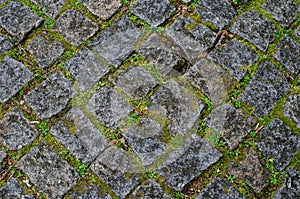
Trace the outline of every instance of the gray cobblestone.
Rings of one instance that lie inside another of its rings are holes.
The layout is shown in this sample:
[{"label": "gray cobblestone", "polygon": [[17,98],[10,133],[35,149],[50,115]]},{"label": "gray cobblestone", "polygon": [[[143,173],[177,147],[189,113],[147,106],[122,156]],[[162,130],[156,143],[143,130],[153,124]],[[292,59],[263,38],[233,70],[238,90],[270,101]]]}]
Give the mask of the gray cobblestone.
[{"label": "gray cobblestone", "polygon": [[46,0],[48,1],[40,0],[33,0],[31,1],[35,3],[39,6],[42,7],[43,12],[45,12],[49,17],[54,18],[58,15],[63,6],[66,1],[67,0]]},{"label": "gray cobblestone", "polygon": [[25,190],[24,188],[20,186],[19,182],[14,178],[11,178],[4,187],[0,188],[0,197],[4,199],[13,199],[11,198],[18,199],[34,199],[35,197],[30,194],[25,194]]},{"label": "gray cobblestone", "polygon": [[121,5],[121,0],[113,0],[109,1],[105,0],[80,0],[92,13],[98,16],[102,19],[105,20],[109,19],[120,7]]},{"label": "gray cobblestone", "polygon": [[74,191],[70,197],[70,199],[112,199],[112,197],[108,194],[103,194],[97,185],[93,183],[89,186],[80,186],[80,190],[76,191]]},{"label": "gray cobblestone", "polygon": [[12,45],[7,37],[1,34],[0,35],[0,54],[4,53],[8,51],[12,48]]},{"label": "gray cobblestone", "polygon": [[288,98],[286,103],[284,107],[284,115],[296,123],[297,127],[300,128],[300,95],[294,94]]}]

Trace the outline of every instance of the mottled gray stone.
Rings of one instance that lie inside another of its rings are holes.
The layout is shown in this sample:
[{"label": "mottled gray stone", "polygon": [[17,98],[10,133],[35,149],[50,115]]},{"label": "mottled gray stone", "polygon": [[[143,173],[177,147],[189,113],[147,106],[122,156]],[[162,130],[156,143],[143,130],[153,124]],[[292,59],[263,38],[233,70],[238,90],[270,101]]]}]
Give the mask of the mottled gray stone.
[{"label": "mottled gray stone", "polygon": [[4,53],[8,51],[12,48],[12,45],[7,37],[1,34],[0,35],[0,54]]},{"label": "mottled gray stone", "polygon": [[209,185],[198,195],[197,195],[195,199],[214,199],[218,198],[227,199],[246,199],[246,197],[239,192],[236,188],[223,179],[216,177],[215,177]]},{"label": "mottled gray stone", "polygon": [[222,154],[214,148],[207,142],[202,139],[202,138],[194,134],[185,140],[183,144],[174,151],[170,153],[163,166],[158,169],[158,173],[164,177],[167,184],[173,188],[178,191],[182,190],[184,186],[188,183],[195,177],[199,175],[203,172],[210,166],[219,160],[222,156]]},{"label": "mottled gray stone", "polygon": [[245,66],[251,66],[254,62],[258,60],[258,56],[249,48],[238,41],[237,40],[233,40],[228,42],[224,45],[218,48],[215,48],[212,52],[208,54],[208,58],[211,59],[222,66],[224,68],[231,73],[234,78],[239,81],[243,78],[247,71]]},{"label": "mottled gray stone", "polygon": [[40,143],[39,145],[31,149],[29,153],[22,157],[20,161],[17,163],[17,167],[24,171],[29,177],[32,183],[41,191],[46,194],[48,198],[60,198],[73,186],[74,186],[79,177],[78,173],[64,160],[61,157],[50,145],[44,143]]},{"label": "mottled gray stone", "polygon": [[222,135],[222,136],[229,146],[231,150],[232,149],[238,146],[239,142],[241,142],[244,137],[248,134],[255,125],[256,124],[256,120],[252,117],[245,114],[242,110],[236,109],[232,106],[228,104],[225,104],[220,106],[213,110],[211,114],[207,117],[206,122],[207,126],[211,128],[218,133]]},{"label": "mottled gray stone", "polygon": [[142,68],[138,67],[134,67],[130,69],[124,74],[123,75],[119,75],[117,85],[117,87],[119,87],[128,95],[132,98],[139,100],[143,99],[148,93],[151,90],[157,85],[157,83],[154,77],[153,77]]},{"label": "mottled gray stone", "polygon": [[196,98],[192,93],[188,93],[188,91],[183,87],[173,80],[169,80],[169,81],[159,88],[155,94],[150,98],[151,102],[149,106],[149,110],[156,114],[157,114],[164,118],[171,120],[171,122],[168,128],[172,135],[185,135],[195,124],[200,115],[200,113],[204,106],[201,101]]},{"label": "mottled gray stone", "polygon": [[90,112],[98,119],[108,127],[116,128],[123,119],[132,111],[133,111],[133,107],[114,89],[110,87],[106,86],[105,86],[91,98],[89,103],[87,107]]},{"label": "mottled gray stone", "polygon": [[0,198],[5,199],[33,199],[35,198],[33,195],[29,194],[25,194],[25,190],[24,188],[20,186],[19,182],[14,178],[10,178],[6,185],[0,188]]},{"label": "mottled gray stone", "polygon": [[38,133],[32,124],[31,126],[29,122],[24,116],[23,113],[20,112],[19,109],[15,108],[11,110],[11,111],[4,115],[4,116],[0,122],[0,136],[2,141],[5,146],[12,150],[18,150],[22,148],[26,145],[33,141],[38,134]]},{"label": "mottled gray stone", "polygon": [[295,35],[300,39],[300,27],[299,25],[295,31]]},{"label": "mottled gray stone", "polygon": [[279,119],[274,119],[269,125],[260,131],[260,139],[256,144],[258,148],[267,159],[274,158],[274,164],[275,168],[281,171],[288,165],[293,157],[297,152],[300,148],[300,139],[297,135],[293,134],[291,130]]},{"label": "mottled gray stone", "polygon": [[12,1],[5,7],[1,9],[0,10],[0,26],[1,26],[18,41],[22,40],[31,30],[37,27],[41,24],[42,20],[42,18],[41,18],[30,10],[30,8],[19,2],[13,1]]},{"label": "mottled gray stone", "polygon": [[121,0],[109,0],[111,1],[103,0],[80,0],[83,4],[85,6],[95,15],[99,16],[101,19],[106,20],[110,18],[120,7],[122,4],[121,5]]},{"label": "mottled gray stone", "polygon": [[65,67],[69,70],[71,74],[75,79],[78,86],[81,92],[83,92],[89,89],[105,75],[110,71],[110,68],[105,64],[100,61],[93,52],[86,48],[82,48],[76,53],[74,57],[69,60],[65,63]]},{"label": "mottled gray stone", "polygon": [[218,29],[222,29],[225,26],[229,24],[229,23],[233,18],[236,14],[235,10],[232,6],[228,0],[204,0],[200,1],[199,6],[196,10],[199,14],[201,16],[201,20],[211,23],[217,27]]},{"label": "mottled gray stone", "polygon": [[263,62],[259,67],[255,75],[241,95],[237,99],[249,104],[255,108],[254,115],[261,117],[268,115],[276,102],[289,92],[290,88],[289,84],[284,76],[274,65],[269,62]]},{"label": "mottled gray stone", "polygon": [[126,197],[130,192],[133,188],[139,184],[140,176],[139,172],[136,167],[131,161],[130,158],[118,149],[113,147],[110,147],[103,152],[99,157],[91,166],[91,168],[96,175],[101,179],[122,199]]},{"label": "mottled gray stone", "polygon": [[262,6],[262,8],[271,14],[280,24],[286,28],[290,27],[289,26],[295,19],[298,13],[299,15],[300,13],[300,6],[295,3],[294,1],[290,0],[281,1],[275,0],[267,0]]},{"label": "mottled gray stone", "polygon": [[226,101],[227,93],[230,88],[232,84],[232,79],[223,69],[212,62],[210,62],[205,59],[201,59],[201,60],[188,70],[188,71],[184,76],[185,78],[191,82],[194,86],[198,88],[210,98],[214,107],[224,103]]},{"label": "mottled gray stone", "polygon": [[71,196],[68,197],[71,199],[112,199],[112,197],[108,194],[102,193],[102,190],[100,191],[99,187],[95,184],[94,183],[89,186],[85,186],[81,185],[78,189],[79,190],[74,191]]},{"label": "mottled gray stone", "polygon": [[63,6],[66,1],[67,0],[33,0],[31,1],[35,3],[42,8],[43,12],[49,16],[49,17],[54,18],[58,15],[61,10]]},{"label": "mottled gray stone", "polygon": [[288,98],[286,103],[284,107],[284,115],[296,123],[297,127],[300,128],[300,95],[294,94]]},{"label": "mottled gray stone", "polygon": [[5,56],[2,60],[0,64],[0,100],[3,104],[5,102],[23,88],[23,86],[33,79],[33,74],[21,63],[11,58],[12,57]]},{"label": "mottled gray stone", "polygon": [[293,76],[298,77],[296,76],[300,74],[300,53],[299,48],[300,50],[300,44],[299,44],[289,37],[287,36],[285,36],[279,43],[276,48],[276,52],[274,56],[274,57],[279,61],[290,71]]},{"label": "mottled gray stone", "polygon": [[98,29],[98,25],[97,24],[86,17],[79,12],[72,9],[64,12],[58,19],[55,25],[55,29],[60,33],[61,33],[66,40],[66,41],[75,46],[77,46],[84,42],[96,33]]},{"label": "mottled gray stone", "polygon": [[[0,163],[1,164],[3,160],[5,159],[7,155],[5,151],[1,148],[0,149]],[[0,166],[0,170],[1,169],[1,165]]]},{"label": "mottled gray stone", "polygon": [[124,136],[129,143],[132,147],[134,151],[139,157],[141,160],[143,165],[146,166],[151,165],[157,158],[159,156],[165,152],[166,150],[166,144],[156,139],[163,134],[161,125],[155,121],[147,117],[141,120],[138,124],[133,126],[126,131],[125,130]]},{"label": "mottled gray stone", "polygon": [[60,71],[55,73],[42,82],[39,86],[29,93],[24,97],[25,101],[31,108],[35,110],[39,118],[43,120],[51,117],[57,114],[65,108],[68,102],[72,97],[74,92],[73,91],[72,83],[67,79],[63,75]]},{"label": "mottled gray stone", "polygon": [[123,61],[134,51],[134,44],[140,35],[140,30],[136,27],[134,25],[129,19],[126,14],[119,19],[117,19],[113,22],[112,26],[106,29],[94,40],[90,44],[91,48],[92,47],[99,53],[116,68],[120,66]]},{"label": "mottled gray stone", "polygon": [[132,13],[147,21],[151,26],[155,27],[163,23],[171,14],[173,12],[176,10],[174,6],[172,6],[168,0],[137,0],[133,6],[131,10]]},{"label": "mottled gray stone", "polygon": [[34,56],[39,66],[43,68],[46,68],[64,52],[64,46],[58,41],[50,38],[50,36],[45,32],[43,32],[37,36],[28,46],[28,49],[30,53]]},{"label": "mottled gray stone", "polygon": [[237,19],[235,23],[231,26],[229,30],[235,34],[236,34],[246,39],[250,42],[254,44],[257,48],[263,51],[266,51],[270,42],[271,44],[274,40],[274,36],[276,32],[275,26],[272,22],[265,18],[255,10],[250,11],[246,12],[239,17]]}]

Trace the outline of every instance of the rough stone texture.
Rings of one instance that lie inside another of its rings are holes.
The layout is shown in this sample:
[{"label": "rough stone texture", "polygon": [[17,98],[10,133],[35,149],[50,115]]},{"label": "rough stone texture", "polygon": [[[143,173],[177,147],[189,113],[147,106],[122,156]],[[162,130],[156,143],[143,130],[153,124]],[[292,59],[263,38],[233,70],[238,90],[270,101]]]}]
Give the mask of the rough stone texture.
[{"label": "rough stone texture", "polygon": [[272,22],[265,18],[260,14],[256,11],[252,10],[244,13],[237,20],[230,28],[229,30],[234,33],[246,39],[250,42],[254,44],[257,48],[263,51],[266,51],[270,42],[271,44],[274,40],[274,36],[276,32],[275,26]]},{"label": "rough stone texture", "polygon": [[64,52],[64,48],[62,44],[58,41],[50,38],[50,36],[45,32],[43,32],[37,36],[28,46],[28,49],[30,53],[34,56],[37,62],[40,67],[45,68],[49,66],[51,62],[55,60]]},{"label": "rough stone texture", "polygon": [[299,171],[289,168],[286,174],[285,181],[285,182],[281,188],[275,192],[275,194],[273,198],[276,199],[295,198],[299,198],[300,194],[300,175]]},{"label": "rough stone texture", "polygon": [[185,140],[183,144],[174,151],[170,153],[163,166],[158,169],[158,173],[164,177],[167,184],[173,188],[178,191],[182,190],[184,186],[188,183],[195,177],[199,175],[203,172],[210,166],[219,160],[223,155],[213,147],[207,142],[202,139],[202,138],[194,134]]},{"label": "rough stone texture", "polygon": [[300,27],[299,25],[295,31],[295,35],[300,39]]},{"label": "rough stone texture", "polygon": [[231,73],[234,78],[239,81],[243,78],[247,71],[245,67],[253,65],[254,62],[258,60],[258,56],[249,48],[238,41],[236,40],[231,40],[224,45],[218,48],[215,48],[209,55],[208,53],[208,58],[211,59],[222,66],[224,68]]},{"label": "rough stone texture", "polygon": [[179,17],[177,21],[176,21],[168,28],[166,32],[183,50],[187,57],[189,61],[194,62],[198,58],[200,54],[209,48],[217,37],[216,33],[215,33],[208,28],[200,24],[195,27],[191,30],[188,29],[187,26],[192,24],[195,23],[193,20],[185,17]]},{"label": "rough stone texture", "polygon": [[23,88],[23,86],[33,79],[33,74],[21,63],[7,56],[5,56],[2,60],[0,64],[0,94],[0,102],[4,103],[5,102]]},{"label": "rough stone texture", "polygon": [[77,173],[66,161],[61,158],[57,152],[52,149],[52,147],[47,144],[41,143],[39,145],[31,149],[29,153],[22,157],[20,161],[18,162],[17,167],[24,171],[29,177],[32,183],[41,191],[46,194],[48,198],[59,198],[63,196],[72,186],[74,186],[79,177]]},{"label": "rough stone texture", "polygon": [[0,10],[0,26],[1,26],[18,41],[22,40],[32,29],[38,27],[42,21],[42,18],[41,18],[30,10],[30,8],[19,2],[13,1],[12,1],[5,7],[1,9]]},{"label": "rough stone texture", "polygon": [[[53,126],[50,132],[55,136],[57,140],[65,145],[67,149],[71,151],[74,156],[79,159],[85,164],[90,164],[97,157],[100,152],[104,151],[108,144],[105,138],[98,129],[93,126],[93,125],[83,113],[79,108],[73,108],[62,121],[59,121],[57,125]],[[69,129],[73,130],[73,133],[71,130],[71,133]]]},{"label": "rough stone texture", "polygon": [[97,32],[98,28],[97,24],[92,21],[83,15],[79,12],[72,9],[64,12],[58,19],[55,25],[56,30],[63,35],[63,36],[66,40],[66,41],[75,46],[77,46],[84,42],[89,38],[95,34]]},{"label": "rough stone texture", "polygon": [[[0,149],[0,163],[2,163],[2,162],[6,157],[7,155],[5,151],[1,148]],[[0,164],[0,168],[1,170],[1,166]]]},{"label": "rough stone texture", "polygon": [[121,0],[113,0],[109,1],[105,0],[80,0],[83,4],[85,6],[95,15],[99,16],[101,19],[106,20],[110,18],[120,7],[122,4],[121,5]]},{"label": "rough stone texture", "polygon": [[91,42],[90,46],[92,47],[99,53],[116,68],[120,66],[123,61],[134,51],[134,43],[138,38],[141,34],[138,28],[134,26],[134,25],[129,19],[126,14],[119,19],[115,20],[110,28],[105,29],[95,40]]},{"label": "rough stone texture", "polygon": [[241,142],[244,137],[248,134],[255,125],[256,124],[256,120],[252,117],[245,114],[242,110],[236,109],[232,106],[228,104],[225,104],[220,106],[213,110],[211,114],[207,117],[206,122],[207,126],[211,128],[218,133],[221,134],[224,139],[228,144],[230,148],[231,149],[232,149],[238,146],[239,142]]},{"label": "rough stone texture", "polygon": [[125,154],[118,149],[113,147],[110,147],[103,152],[99,157],[91,166],[91,168],[96,175],[101,179],[121,198],[125,198],[130,192],[133,188],[139,184],[140,176],[136,167]]},{"label": "rough stone texture", "polygon": [[131,10],[132,13],[138,16],[143,19],[152,26],[155,27],[163,23],[171,14],[173,12],[176,10],[174,6],[172,6],[168,0],[137,0]]},{"label": "rough stone texture", "polygon": [[65,78],[61,72],[57,72],[49,77],[36,88],[24,97],[25,101],[31,108],[35,110],[39,118],[43,120],[51,117],[52,116],[57,114],[65,108],[68,102],[73,96],[73,89],[72,84],[69,80]]},{"label": "rough stone texture", "polygon": [[63,6],[66,1],[67,0],[32,0],[32,2],[33,2],[42,8],[43,12],[45,12],[45,14],[52,18],[55,18],[59,13]]},{"label": "rough stone texture", "polygon": [[168,128],[172,135],[185,135],[189,130],[189,129],[193,127],[199,116],[201,111],[204,106],[201,101],[196,98],[192,93],[188,93],[188,91],[183,87],[173,80],[169,80],[169,81],[159,88],[157,92],[150,98],[151,102],[149,106],[149,110],[153,112],[154,114],[158,114],[163,117],[172,120]]},{"label": "rough stone texture", "polygon": [[121,88],[124,92],[132,98],[139,100],[143,99],[148,93],[148,92],[154,88],[157,84],[156,80],[148,73],[142,68],[138,67],[132,67],[132,68],[128,70],[125,74],[121,75],[118,79],[117,86]]},{"label": "rough stone texture", "polygon": [[291,39],[290,37],[286,36],[279,42],[279,43],[276,48],[277,51],[274,57],[279,61],[290,71],[293,76],[298,77],[296,76],[300,74],[300,58],[299,60],[300,54],[299,50],[300,48],[300,44],[299,44]]},{"label": "rough stone texture", "polygon": [[257,116],[262,117],[269,114],[275,103],[285,95],[289,92],[290,88],[289,84],[284,76],[274,65],[269,62],[263,62],[259,67],[255,75],[241,95],[237,99],[249,104],[255,108],[254,114]]},{"label": "rough stone texture", "polygon": [[0,188],[0,198],[5,199],[34,199],[35,197],[30,194],[24,194],[25,190],[24,188],[20,186],[19,182],[14,178],[9,179],[9,180],[5,186]]},{"label": "rough stone texture", "polygon": [[210,62],[205,59],[201,59],[201,60],[188,70],[188,72],[183,76],[188,80],[189,80],[194,86],[198,88],[209,97],[212,102],[213,106],[215,107],[225,102],[227,96],[227,92],[228,92],[232,84],[231,78],[226,72],[222,70],[223,69],[212,62]]},{"label": "rough stone texture", "polygon": [[290,0],[281,1],[275,0],[267,0],[265,4],[263,4],[262,8],[271,14],[280,24],[286,28],[290,27],[289,26],[293,21],[296,18],[297,14],[300,14],[300,6],[297,5],[294,1]]},{"label": "rough stone texture", "polygon": [[236,177],[241,179],[249,185],[256,193],[260,193],[264,187],[265,186],[266,186],[269,180],[269,175],[268,171],[256,153],[256,152],[250,149],[248,151],[246,155],[246,160],[242,161],[238,163],[232,162],[230,166],[227,169],[228,174]]},{"label": "rough stone texture", "polygon": [[297,135],[293,134],[291,130],[279,119],[274,119],[269,125],[260,131],[260,139],[256,144],[258,148],[267,159],[274,158],[274,164],[275,168],[281,171],[288,165],[293,157],[297,152],[300,148],[300,139]]},{"label": "rough stone texture", "polygon": [[29,122],[19,110],[19,109],[15,108],[11,110],[11,111],[4,115],[4,116],[0,122],[0,136],[2,141],[5,146],[12,150],[18,150],[22,148],[26,145],[33,141],[38,134],[34,126],[29,124]]},{"label": "rough stone texture", "polygon": [[78,86],[81,92],[83,92],[89,89],[105,75],[109,72],[110,68],[105,64],[100,61],[93,52],[86,48],[82,48],[76,53],[74,57],[69,60],[65,63],[65,67],[69,70],[71,74],[75,79]]},{"label": "rough stone texture", "polygon": [[0,35],[0,54],[4,53],[8,51],[12,48],[12,45],[7,37],[1,34]]},{"label": "rough stone texture", "polygon": [[195,9],[199,14],[201,16],[201,20],[211,23],[217,27],[218,29],[222,29],[225,26],[229,24],[229,23],[233,18],[236,14],[235,10],[232,6],[228,0],[202,0],[199,4],[199,8]]},{"label": "rough stone texture", "polygon": [[144,166],[151,165],[157,158],[159,156],[165,152],[166,150],[166,144],[156,139],[163,134],[161,125],[155,121],[147,117],[145,118],[144,118],[137,124],[125,131],[124,136],[129,143],[132,147],[134,151],[139,157],[141,159],[142,163]]},{"label": "rough stone texture", "polygon": [[284,107],[284,115],[296,123],[297,127],[300,128],[300,95],[294,94],[288,98],[286,103]]},{"label": "rough stone texture", "polygon": [[111,87],[105,86],[91,98],[89,103],[87,107],[88,109],[94,116],[108,127],[116,128],[123,119],[132,111],[133,111],[133,107],[115,90]]},{"label": "rough stone texture", "polygon": [[68,197],[71,199],[112,199],[112,197],[108,194],[103,194],[102,191],[100,191],[98,186],[94,183],[89,186],[83,186],[83,185],[78,188],[78,190],[74,191],[71,196]]},{"label": "rough stone texture", "polygon": [[195,199],[214,199],[218,198],[227,199],[246,199],[246,197],[241,194],[236,188],[223,179],[216,177],[215,177],[209,185],[198,195],[197,195]]}]

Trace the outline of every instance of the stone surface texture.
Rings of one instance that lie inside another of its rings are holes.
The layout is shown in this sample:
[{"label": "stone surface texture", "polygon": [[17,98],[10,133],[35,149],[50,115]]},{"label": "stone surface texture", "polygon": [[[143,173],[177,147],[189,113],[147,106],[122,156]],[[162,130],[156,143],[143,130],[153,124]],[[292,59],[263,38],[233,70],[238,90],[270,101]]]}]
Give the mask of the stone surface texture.
[{"label": "stone surface texture", "polygon": [[93,183],[89,186],[85,186],[83,185],[78,188],[79,189],[75,191],[68,197],[71,199],[112,199],[112,197],[108,194],[102,193],[102,192],[97,185]]},{"label": "stone surface texture", "polygon": [[294,122],[295,122],[298,128],[300,128],[300,95],[294,94],[288,98],[286,103],[284,107],[284,115],[290,119]]},{"label": "stone surface texture", "polygon": [[81,0],[81,1],[83,4],[85,6],[95,15],[99,16],[101,19],[106,20],[110,18],[119,8],[121,5],[121,0],[113,0],[109,1],[105,0]]},{"label": "stone surface texture", "polygon": [[[6,152],[2,149],[0,147],[0,163],[2,163],[2,162],[7,156]],[[1,165],[0,168],[1,170]]]},{"label": "stone surface texture", "polygon": [[56,17],[59,13],[66,1],[67,0],[46,0],[48,1],[42,0],[32,0],[32,2],[33,2],[42,8],[43,12],[48,15],[48,16],[52,18],[56,18]]},{"label": "stone surface texture", "polygon": [[4,53],[8,51],[12,48],[12,45],[7,37],[1,34],[0,35],[0,54]]},{"label": "stone surface texture", "polygon": [[32,195],[30,194],[25,194],[25,190],[24,188],[20,186],[19,182],[14,178],[11,178],[7,183],[5,186],[0,188],[0,197],[4,199],[16,198],[17,199],[21,198],[24,199],[32,199],[36,198]]}]

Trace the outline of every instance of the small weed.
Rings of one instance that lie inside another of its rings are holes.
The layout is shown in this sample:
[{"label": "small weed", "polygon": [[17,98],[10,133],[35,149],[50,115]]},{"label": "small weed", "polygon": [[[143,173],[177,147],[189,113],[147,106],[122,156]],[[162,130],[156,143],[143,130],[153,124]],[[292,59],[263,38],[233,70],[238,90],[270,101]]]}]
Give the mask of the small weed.
[{"label": "small weed", "polygon": [[129,6],[130,5],[128,1],[126,0],[122,0],[122,5],[125,6]]},{"label": "small weed", "polygon": [[160,34],[165,31],[165,28],[161,27],[158,27],[156,31],[156,32]]},{"label": "small weed", "polygon": [[139,114],[137,113],[132,113],[129,118],[130,121],[132,122],[136,122],[138,119],[139,118]]},{"label": "small weed", "polygon": [[208,111],[210,112],[212,109],[212,101],[207,98],[204,98],[203,101],[207,106]]},{"label": "small weed", "polygon": [[226,146],[226,142],[222,140],[222,136],[220,135],[218,135],[218,137],[216,141],[215,142],[216,145],[220,147],[225,147]]},{"label": "small weed", "polygon": [[240,108],[241,106],[241,102],[238,101],[234,102],[235,109],[236,108]]},{"label": "small weed", "polygon": [[177,192],[175,196],[176,199],[180,199],[184,197],[185,196],[184,193],[180,192]]},{"label": "small weed", "polygon": [[41,131],[42,135],[46,135],[50,129],[47,121],[42,121],[39,125],[38,127],[40,128],[42,132]]},{"label": "small weed", "polygon": [[231,175],[230,176],[229,175],[227,179],[230,183],[234,183],[234,180],[237,178]]}]

